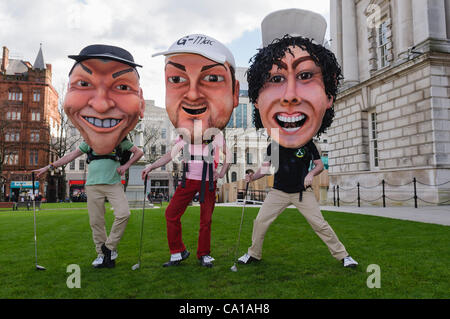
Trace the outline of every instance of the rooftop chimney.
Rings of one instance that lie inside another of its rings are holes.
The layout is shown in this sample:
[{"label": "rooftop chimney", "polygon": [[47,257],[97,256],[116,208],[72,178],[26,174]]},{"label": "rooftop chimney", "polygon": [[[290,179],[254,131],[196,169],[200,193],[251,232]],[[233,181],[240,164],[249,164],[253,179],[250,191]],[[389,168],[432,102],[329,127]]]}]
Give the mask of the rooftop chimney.
[{"label": "rooftop chimney", "polygon": [[9,64],[9,51],[7,47],[5,46],[3,46],[2,61],[0,71],[1,69],[1,73],[6,73],[6,70]]}]

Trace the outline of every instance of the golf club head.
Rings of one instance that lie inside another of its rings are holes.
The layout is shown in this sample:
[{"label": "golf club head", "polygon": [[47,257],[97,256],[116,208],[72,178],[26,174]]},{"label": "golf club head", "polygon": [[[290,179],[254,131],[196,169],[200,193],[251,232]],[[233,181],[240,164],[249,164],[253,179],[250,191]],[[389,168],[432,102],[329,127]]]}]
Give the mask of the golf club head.
[{"label": "golf club head", "polygon": [[42,266],[36,264],[36,270],[46,270],[46,268]]},{"label": "golf club head", "polygon": [[237,270],[237,267],[235,263],[230,269],[231,271],[236,272],[237,272],[238,268]]},{"label": "golf club head", "polygon": [[140,263],[138,263],[132,266],[132,270],[136,270],[140,268]]}]

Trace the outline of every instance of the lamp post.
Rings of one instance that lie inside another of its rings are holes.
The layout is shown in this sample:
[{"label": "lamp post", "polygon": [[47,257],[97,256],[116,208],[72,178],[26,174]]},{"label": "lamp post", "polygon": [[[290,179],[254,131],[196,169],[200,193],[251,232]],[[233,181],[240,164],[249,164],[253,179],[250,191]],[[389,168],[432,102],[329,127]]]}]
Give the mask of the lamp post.
[{"label": "lamp post", "polygon": [[59,167],[56,168],[52,170],[51,170],[50,174],[52,178],[54,178],[56,186],[56,201],[58,204],[59,200],[59,181],[61,168]]},{"label": "lamp post", "polygon": [[174,191],[175,191],[178,185],[178,172],[176,171],[172,171],[173,182],[174,186]]}]

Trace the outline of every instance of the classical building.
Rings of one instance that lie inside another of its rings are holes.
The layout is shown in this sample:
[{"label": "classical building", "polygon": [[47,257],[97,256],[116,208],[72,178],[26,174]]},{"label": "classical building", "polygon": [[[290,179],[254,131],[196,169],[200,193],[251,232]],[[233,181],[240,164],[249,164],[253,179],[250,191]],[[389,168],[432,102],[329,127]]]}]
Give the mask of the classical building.
[{"label": "classical building", "polygon": [[[31,171],[46,165],[51,161],[50,142],[51,136],[56,135],[59,130],[60,120],[58,109],[58,94],[52,85],[52,65],[45,63],[41,46],[33,64],[27,61],[10,57],[8,48],[3,45],[0,63],[0,158],[1,164],[2,193],[16,199],[21,195],[26,194],[32,187],[31,178]],[[43,194],[52,189],[56,189],[55,179],[51,177],[42,177],[35,183],[39,191]]]},{"label": "classical building", "polygon": [[340,186],[341,202],[357,204],[357,184],[360,183],[360,200],[364,204],[408,205],[429,205],[450,203],[450,115],[450,0],[400,0],[396,1],[382,0],[330,0],[331,22],[331,46],[344,72],[344,84],[339,93],[335,105],[336,118],[328,131],[330,188],[329,201],[336,197],[336,186]]},{"label": "classical building", "polygon": [[[142,125],[144,129],[144,139],[146,143],[144,150],[144,157],[147,162],[152,163],[168,152],[172,148],[172,143],[175,138],[175,130],[167,114],[166,109],[156,106],[154,100],[146,100],[146,106]],[[176,186],[181,175],[181,167],[172,161],[171,162],[151,172],[148,176],[148,192],[155,196],[164,195],[167,199],[173,196]]]},{"label": "classical building", "polygon": [[239,102],[238,106],[234,109],[228,124],[224,130],[224,134],[226,138],[228,148],[232,153],[232,164],[229,170],[226,182],[235,182],[245,178],[245,172],[249,169],[256,171],[260,164],[265,150],[268,144],[267,139],[267,135],[264,130],[256,130],[253,121],[253,104],[250,103],[248,95],[248,83],[246,77],[247,68],[241,67],[236,67],[236,79],[240,82]]}]

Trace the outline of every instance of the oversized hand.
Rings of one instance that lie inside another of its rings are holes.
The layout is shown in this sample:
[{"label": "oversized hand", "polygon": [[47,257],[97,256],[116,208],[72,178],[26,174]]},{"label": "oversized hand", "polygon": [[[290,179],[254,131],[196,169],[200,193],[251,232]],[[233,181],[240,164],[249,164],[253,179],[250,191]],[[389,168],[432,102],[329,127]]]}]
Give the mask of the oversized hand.
[{"label": "oversized hand", "polygon": [[151,172],[153,169],[151,165],[147,165],[149,166],[146,166],[142,172],[142,179],[144,180],[147,174]]}]

